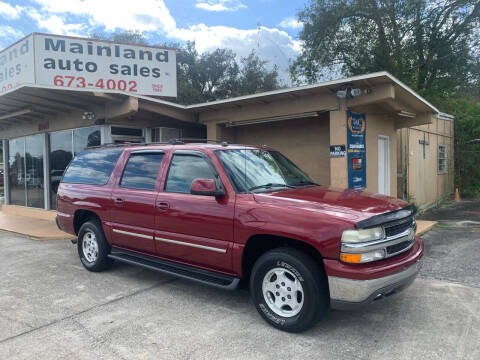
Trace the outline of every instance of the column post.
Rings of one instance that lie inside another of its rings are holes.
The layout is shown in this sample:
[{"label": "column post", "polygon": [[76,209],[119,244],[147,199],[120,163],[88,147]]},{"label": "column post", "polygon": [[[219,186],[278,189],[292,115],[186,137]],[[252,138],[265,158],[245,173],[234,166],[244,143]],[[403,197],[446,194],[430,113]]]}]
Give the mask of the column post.
[{"label": "column post", "polygon": [[3,173],[4,181],[4,203],[7,205],[11,204],[10,203],[9,186],[10,186],[9,181],[9,151],[8,140],[4,139],[2,142],[3,154],[3,165],[4,175]]},{"label": "column post", "polygon": [[50,160],[49,156],[50,150],[50,146],[48,133],[44,133],[44,145],[43,154],[44,162],[43,160],[44,194],[44,210],[51,210],[50,197]]},{"label": "column post", "polygon": [[[347,116],[345,110],[329,111],[330,127],[330,145],[345,145],[347,151]],[[348,188],[348,170],[347,153],[344,157],[330,158],[330,185],[335,187],[344,188]]]}]

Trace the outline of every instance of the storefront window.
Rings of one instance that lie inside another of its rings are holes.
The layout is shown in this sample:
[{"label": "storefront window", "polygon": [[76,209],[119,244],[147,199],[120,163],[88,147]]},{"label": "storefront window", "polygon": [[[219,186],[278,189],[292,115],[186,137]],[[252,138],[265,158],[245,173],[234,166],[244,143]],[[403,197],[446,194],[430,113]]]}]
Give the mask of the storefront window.
[{"label": "storefront window", "polygon": [[56,196],[59,184],[63,176],[65,170],[73,157],[87,148],[93,146],[99,146],[101,143],[100,127],[95,126],[93,127],[83,128],[72,130],[50,133],[50,203],[51,209],[56,209]]},{"label": "storefront window", "polygon": [[74,156],[86,149],[87,147],[98,146],[101,144],[101,136],[99,127],[91,127],[87,128],[75,129],[73,136]]},{"label": "storefront window", "polygon": [[44,178],[43,165],[44,159],[43,155],[45,138],[44,134],[37,134],[39,135],[30,136],[25,138],[26,164],[26,175],[25,182],[26,180],[27,204],[28,207],[44,208]]},{"label": "storefront window", "polygon": [[91,146],[101,145],[100,126],[55,132],[49,134],[49,145],[50,151],[48,155],[50,162],[49,176],[50,194],[46,200],[44,193],[45,183],[44,164],[45,134],[41,134],[9,140],[8,145],[9,150],[8,165],[9,172],[8,183],[8,188],[10,199],[10,204],[31,207],[44,208],[46,202],[50,202],[50,207],[56,210],[56,194],[64,172],[74,155]]},{"label": "storefront window", "polygon": [[9,171],[9,189],[10,203],[14,205],[26,206],[25,181],[25,138],[11,139],[8,144],[9,148],[9,157],[8,161]]},{"label": "storefront window", "polygon": [[51,208],[56,210],[56,196],[59,184],[66,168],[72,159],[72,130],[67,131],[62,131],[49,134],[50,138],[50,194]]}]

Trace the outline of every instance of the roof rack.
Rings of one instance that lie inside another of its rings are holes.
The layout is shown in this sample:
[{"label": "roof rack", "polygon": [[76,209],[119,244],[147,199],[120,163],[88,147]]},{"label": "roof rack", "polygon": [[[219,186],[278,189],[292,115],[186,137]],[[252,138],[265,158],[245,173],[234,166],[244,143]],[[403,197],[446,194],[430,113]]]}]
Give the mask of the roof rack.
[{"label": "roof rack", "polygon": [[140,146],[153,145],[179,145],[184,144],[181,140],[177,139],[173,139],[166,142],[152,142],[146,143],[147,142],[138,143],[128,143],[130,142],[122,143],[108,143],[100,145],[92,146],[87,146],[86,149],[90,149],[103,148],[107,147],[108,148],[113,147],[111,148],[120,147]]},{"label": "roof rack", "polygon": [[99,145],[86,147],[85,149],[110,148],[132,146],[162,145],[183,145],[187,142],[196,142],[215,143],[220,144],[223,146],[228,146],[230,142],[224,141],[220,141],[208,139],[192,138],[183,138],[179,139],[171,139],[166,142],[153,142],[145,143],[147,142],[137,143],[110,143]]},{"label": "roof rack", "polygon": [[200,142],[209,143],[220,144],[223,146],[228,146],[230,143],[227,141],[222,141],[210,139],[196,138],[180,138],[182,139],[177,139],[178,141],[187,142]]}]

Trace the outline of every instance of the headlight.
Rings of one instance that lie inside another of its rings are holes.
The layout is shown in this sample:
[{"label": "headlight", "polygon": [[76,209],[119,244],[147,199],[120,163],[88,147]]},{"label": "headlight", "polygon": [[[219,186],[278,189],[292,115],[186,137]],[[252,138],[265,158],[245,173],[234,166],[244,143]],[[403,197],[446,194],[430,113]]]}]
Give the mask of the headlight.
[{"label": "headlight", "polygon": [[369,229],[351,230],[345,230],[342,234],[342,242],[347,243],[359,243],[377,240],[381,240],[384,236],[384,232],[382,227],[377,227]]}]

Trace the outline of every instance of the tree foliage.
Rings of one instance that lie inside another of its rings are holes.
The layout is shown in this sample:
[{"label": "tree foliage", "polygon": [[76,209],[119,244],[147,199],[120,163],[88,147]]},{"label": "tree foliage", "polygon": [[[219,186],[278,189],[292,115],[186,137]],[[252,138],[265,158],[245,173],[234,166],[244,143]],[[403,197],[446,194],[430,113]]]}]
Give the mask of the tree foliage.
[{"label": "tree foliage", "polygon": [[455,126],[455,149],[454,154],[455,170],[455,181],[456,185],[461,191],[463,196],[474,196],[480,189],[480,106],[480,102],[470,97],[461,97],[457,98],[451,97],[443,101],[446,111],[455,116],[454,124]]},{"label": "tree foliage", "polygon": [[428,98],[430,94],[437,92],[453,93],[460,86],[467,86],[478,53],[474,48],[478,49],[478,29],[480,22],[480,2],[475,0],[310,0],[309,4],[299,14],[299,20],[305,24],[299,38],[305,42],[302,53],[290,68],[294,80],[314,82],[327,73],[332,71],[340,71],[346,75],[354,75],[386,70]]},{"label": "tree foliage", "polygon": [[[249,55],[238,60],[236,54],[231,50],[218,48],[210,52],[198,53],[194,42],[188,42],[184,44],[172,43],[164,43],[159,45],[177,50],[177,83],[178,93],[176,101],[183,104],[199,103],[277,89],[282,86],[279,77],[277,65],[270,69],[267,61],[262,60],[253,50]],[[122,31],[111,34],[93,33],[92,37],[127,43],[145,44],[149,43],[142,33],[135,31]]]},{"label": "tree foliage", "polygon": [[91,34],[91,37],[97,39],[103,39],[121,43],[138,44],[145,45],[149,44],[143,34],[139,31],[133,30],[127,30],[110,34],[104,33],[99,32]]}]

